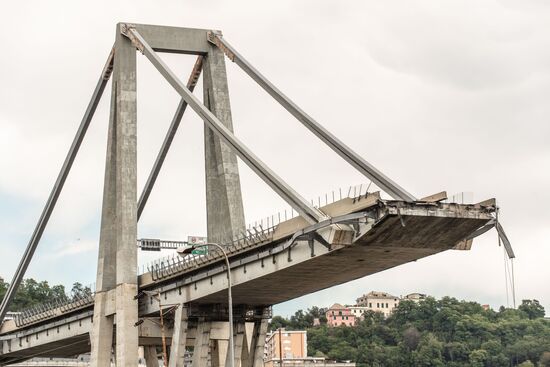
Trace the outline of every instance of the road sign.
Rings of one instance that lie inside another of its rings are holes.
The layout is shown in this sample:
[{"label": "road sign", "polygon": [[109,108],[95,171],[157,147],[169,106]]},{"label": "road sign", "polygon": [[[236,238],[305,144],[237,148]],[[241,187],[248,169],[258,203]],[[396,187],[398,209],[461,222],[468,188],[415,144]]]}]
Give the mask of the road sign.
[{"label": "road sign", "polygon": [[[188,244],[192,246],[198,246],[207,244],[207,239],[206,237],[196,236],[188,236]],[[208,249],[206,245],[202,247],[198,248],[192,252],[192,254],[197,255],[205,255],[208,253]]]},{"label": "road sign", "polygon": [[144,239],[139,242],[141,242],[141,246],[140,246],[142,251],[161,251],[160,242],[160,240],[156,239]]}]

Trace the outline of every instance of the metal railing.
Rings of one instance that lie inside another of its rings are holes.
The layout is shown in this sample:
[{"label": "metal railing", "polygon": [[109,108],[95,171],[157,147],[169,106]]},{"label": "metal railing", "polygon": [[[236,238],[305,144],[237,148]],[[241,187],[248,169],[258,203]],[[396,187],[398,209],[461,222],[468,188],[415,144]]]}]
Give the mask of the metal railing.
[{"label": "metal railing", "polygon": [[[90,291],[82,294],[68,294],[64,298],[27,308],[12,318],[18,327],[23,326],[89,306],[94,303],[95,292],[94,285],[84,288]],[[147,264],[142,265],[138,272],[139,276],[149,271],[154,282],[176,274],[191,270],[223,259],[223,255],[219,249],[212,249],[203,254],[189,254],[184,258],[174,254],[157,259]],[[291,209],[279,212],[275,215],[269,216],[248,225],[247,229],[224,246],[226,253],[230,256],[272,240],[274,232],[279,224],[300,215],[295,210]],[[379,189],[376,185],[370,183],[351,186],[344,190],[340,189],[331,191],[323,196],[318,196],[316,200],[311,200],[312,205],[318,208],[346,198],[358,200]],[[154,240],[160,242],[163,248],[171,248],[176,249],[183,241]],[[143,246],[143,242],[138,245]]]},{"label": "metal railing", "polygon": [[13,317],[15,324],[19,327],[30,324],[59,315],[68,313],[75,310],[88,306],[94,303],[95,295],[95,285],[91,285],[84,288],[84,291],[80,293],[70,293],[61,298],[48,302],[30,307],[23,310]]}]

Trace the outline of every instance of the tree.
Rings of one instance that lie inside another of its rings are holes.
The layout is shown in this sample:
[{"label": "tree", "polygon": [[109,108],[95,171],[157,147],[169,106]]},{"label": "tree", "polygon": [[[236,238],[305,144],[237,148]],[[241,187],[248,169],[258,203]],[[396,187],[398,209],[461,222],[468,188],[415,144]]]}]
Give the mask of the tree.
[{"label": "tree", "polygon": [[488,359],[489,355],[487,351],[482,349],[479,349],[472,351],[469,356],[469,359],[471,367],[484,367],[485,365],[486,360]]},{"label": "tree", "polygon": [[[325,325],[312,327],[312,319],[323,313],[323,309],[313,307],[305,311],[299,310],[289,319],[275,316],[271,323],[271,328],[288,325],[293,327],[304,326],[308,334],[308,355],[326,356],[338,360],[353,360],[359,367],[394,367],[432,366],[463,367],[468,366],[501,367],[515,366],[526,361],[537,361],[540,366],[550,366],[550,323],[539,317],[530,318],[524,310],[502,308],[499,312],[483,309],[479,303],[463,301],[450,297],[445,297],[439,300],[429,299],[424,302],[403,301],[396,307],[392,315],[386,319],[379,313],[368,311],[363,314],[363,319],[353,327],[329,327]],[[532,301],[521,308],[538,309],[536,302]]]},{"label": "tree", "polygon": [[0,276],[0,302],[2,301],[4,297],[8,287],[8,283],[6,283]]},{"label": "tree", "polygon": [[417,366],[435,367],[444,366],[444,363],[442,353],[443,349],[443,345],[433,334],[429,333],[423,337],[418,346],[417,350],[413,352],[414,365]]},{"label": "tree", "polygon": [[272,331],[276,330],[280,328],[285,328],[287,327],[289,322],[288,321],[287,319],[280,316],[274,316],[271,320],[270,324],[269,325],[269,329]]},{"label": "tree", "polygon": [[404,344],[408,349],[410,351],[416,350],[417,347],[420,342],[421,338],[421,333],[416,328],[411,326],[411,327],[407,328],[403,333],[403,342]]},{"label": "tree", "polygon": [[529,319],[543,318],[545,315],[545,311],[544,307],[540,304],[538,300],[532,299],[534,300],[522,300],[522,304],[517,309],[525,313]]},{"label": "tree", "polygon": [[75,300],[85,298],[91,295],[93,293],[92,292],[91,288],[87,286],[83,286],[81,283],[77,282],[73,284],[71,291],[71,295],[73,300]]}]

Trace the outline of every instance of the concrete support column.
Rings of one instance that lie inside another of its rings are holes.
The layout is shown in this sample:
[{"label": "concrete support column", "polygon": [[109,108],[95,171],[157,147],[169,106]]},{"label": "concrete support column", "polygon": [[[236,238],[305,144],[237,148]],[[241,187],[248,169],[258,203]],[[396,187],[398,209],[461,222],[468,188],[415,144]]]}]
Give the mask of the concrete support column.
[{"label": "concrete support column", "polygon": [[113,337],[113,316],[105,316],[107,304],[107,292],[115,288],[116,328],[116,359],[118,367],[136,367],[138,359],[138,329],[134,325],[138,319],[138,305],[134,297],[137,293],[137,168],[136,125],[136,49],[127,38],[120,34],[120,23],[117,27],[116,35],[111,107],[101,226],[97,280],[96,287],[98,291],[94,307],[94,323],[91,338],[92,349],[91,366],[102,367],[110,365],[111,352]]},{"label": "concrete support column", "polygon": [[171,345],[170,352],[169,363],[168,367],[184,367],[184,358],[185,354],[187,333],[188,323],[188,309],[182,304],[175,310],[174,321],[174,326]]},{"label": "concrete support column", "polygon": [[206,321],[203,319],[199,319],[198,322],[196,332],[194,349],[192,367],[208,367],[209,363],[210,345],[210,337],[211,323]]},{"label": "concrete support column", "polygon": [[265,341],[267,333],[268,327],[268,319],[262,319],[255,322],[253,331],[252,340],[248,362],[248,367],[264,367],[264,355]]},{"label": "concrete support column", "polygon": [[225,362],[226,362],[227,355],[228,353],[229,341],[227,340],[218,339],[217,341],[216,339],[216,343],[215,350],[213,347],[212,356],[212,367],[224,367],[226,366]]},{"label": "concrete support column", "polygon": [[138,305],[134,297],[137,293],[137,154],[136,67],[136,51],[130,40],[121,34],[119,23],[116,41],[114,75],[117,81],[116,100],[116,200],[116,225],[117,229],[116,274],[117,283],[116,292],[116,345],[117,367],[135,367],[137,363],[138,337],[138,329],[134,325],[138,320]]},{"label": "concrete support column", "polygon": [[[210,242],[222,243],[233,239],[236,235],[245,230],[245,224],[239,173],[236,154],[205,126],[205,161],[207,216],[207,235]],[[233,131],[231,111],[225,64],[225,57],[222,51],[214,45],[210,45],[208,54],[203,63],[204,97],[204,103],[229,130]]]},{"label": "concrete support column", "polygon": [[160,367],[157,353],[156,346],[144,346],[144,357],[146,364],[147,367]]},{"label": "concrete support column", "polygon": [[[245,324],[244,322],[240,322],[235,325],[234,332],[234,342],[235,354],[234,366],[239,367],[243,366],[249,358],[248,339],[247,337]],[[230,366],[230,350],[227,350],[225,362],[225,366]]]},{"label": "concrete support column", "polygon": [[107,299],[106,292],[116,287],[116,158],[116,121],[115,117],[116,109],[116,81],[113,77],[112,87],[110,115],[108,134],[102,210],[96,284],[96,291],[94,307],[93,328],[90,336],[91,348],[91,356],[90,367],[110,366],[112,352],[114,316],[105,316]]}]

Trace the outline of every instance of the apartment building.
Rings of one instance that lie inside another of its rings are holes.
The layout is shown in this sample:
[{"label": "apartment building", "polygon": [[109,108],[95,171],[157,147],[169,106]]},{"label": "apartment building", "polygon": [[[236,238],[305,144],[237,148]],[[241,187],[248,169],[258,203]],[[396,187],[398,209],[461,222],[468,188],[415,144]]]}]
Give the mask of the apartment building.
[{"label": "apartment building", "polygon": [[418,293],[410,293],[403,297],[403,299],[409,300],[413,301],[417,303],[426,298],[427,296],[426,294]]},{"label": "apartment building", "polygon": [[302,330],[298,331],[294,331],[282,329],[279,329],[267,334],[266,338],[264,358],[265,362],[275,360],[279,361],[281,357],[285,360],[300,359],[307,357],[307,332]]},{"label": "apartment building", "polygon": [[383,313],[385,317],[388,317],[396,306],[399,304],[400,298],[385,292],[372,291],[368,293],[363,295],[356,300],[356,307],[359,307],[358,312],[362,311],[363,313],[367,310],[370,310]]},{"label": "apartment building", "polygon": [[349,307],[344,306],[340,304],[336,303],[327,310],[325,315],[327,320],[327,326],[333,327],[343,325],[350,326],[354,326],[356,322],[356,318],[354,314]]}]

